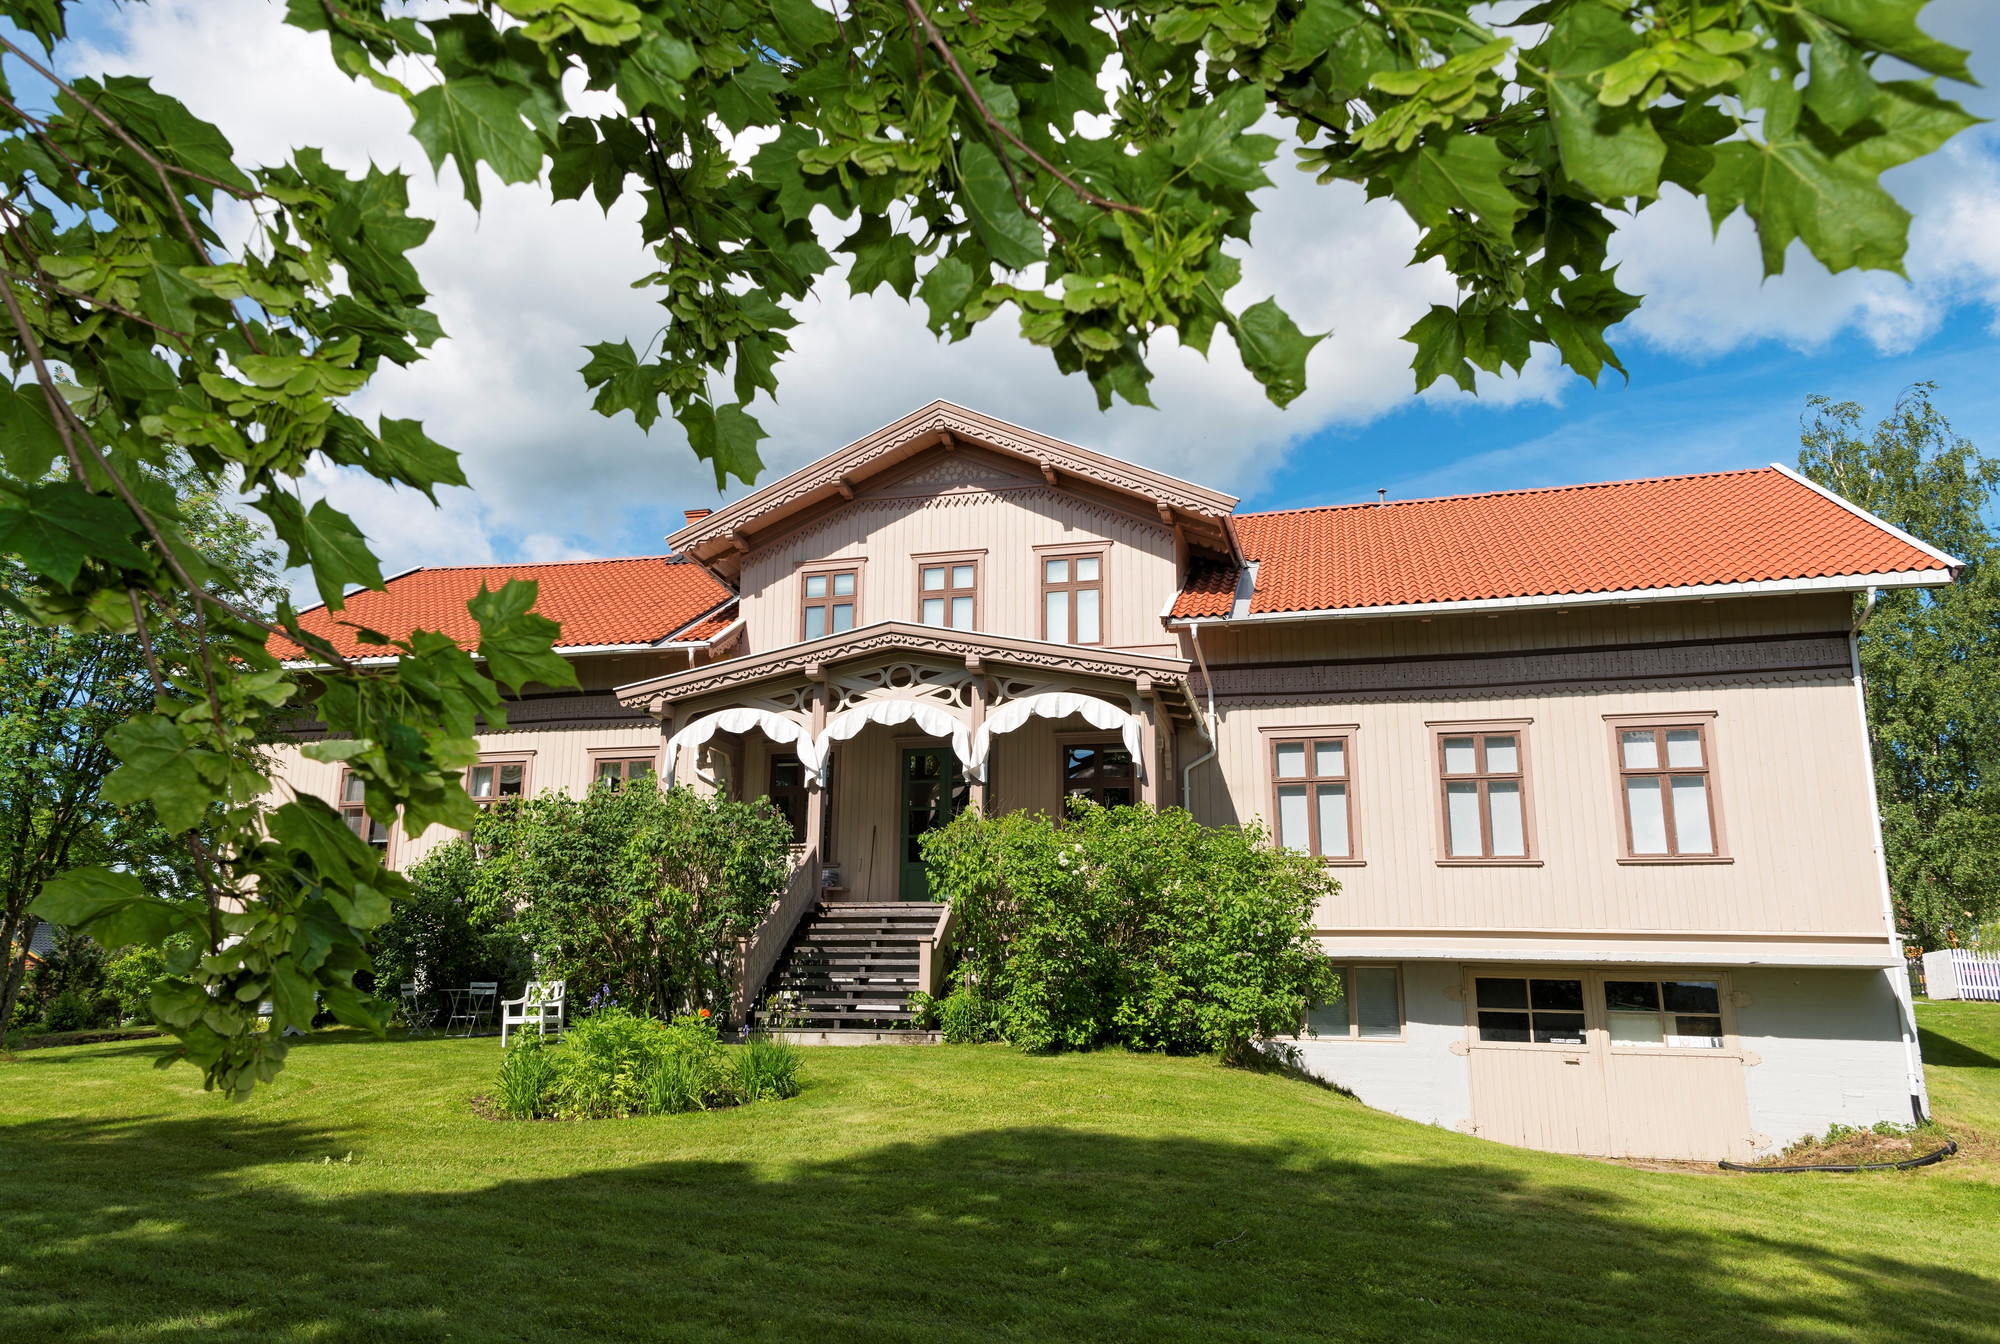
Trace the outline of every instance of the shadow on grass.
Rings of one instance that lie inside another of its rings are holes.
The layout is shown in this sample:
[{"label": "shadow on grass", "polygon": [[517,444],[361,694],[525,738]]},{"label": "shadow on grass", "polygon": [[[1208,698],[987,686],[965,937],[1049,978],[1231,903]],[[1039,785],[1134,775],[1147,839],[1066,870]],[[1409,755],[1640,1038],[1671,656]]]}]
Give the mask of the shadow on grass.
[{"label": "shadow on grass", "polygon": [[1974,1046],[1953,1038],[1934,1026],[1919,1026],[1919,1040],[1923,1060],[1926,1065],[1965,1068],[2000,1068],[2000,1060]]},{"label": "shadow on grass", "polygon": [[[341,1169],[342,1132],[235,1116],[94,1123],[42,1121],[0,1130],[9,1176],[0,1199],[0,1339],[429,1340],[866,1340],[1025,1339],[1738,1340],[1778,1337],[1989,1341],[2000,1281],[1871,1253],[1864,1244],[1678,1228],[1602,1189],[1569,1188],[1500,1166],[1361,1163],[1284,1145],[1134,1138],[1063,1129],[991,1129],[799,1167],[777,1180],[726,1160],[677,1160],[453,1193],[367,1190],[369,1154]],[[270,1182],[252,1169],[295,1162],[313,1169]],[[674,1142],[672,1122],[655,1123],[662,1149]]]}]

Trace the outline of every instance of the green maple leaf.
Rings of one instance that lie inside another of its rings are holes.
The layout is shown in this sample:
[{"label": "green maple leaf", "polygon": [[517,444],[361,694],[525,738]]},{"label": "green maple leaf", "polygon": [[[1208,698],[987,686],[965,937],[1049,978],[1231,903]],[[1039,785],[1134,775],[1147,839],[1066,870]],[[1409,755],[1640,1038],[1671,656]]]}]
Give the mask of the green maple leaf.
[{"label": "green maple leaf", "polygon": [[169,901],[148,895],[135,875],[98,866],[74,869],[46,882],[27,911],[52,923],[89,934],[102,947],[113,950],[132,945],[156,946],[173,933],[202,928],[201,906],[195,904]]},{"label": "green maple leaf", "polygon": [[419,92],[410,101],[415,118],[411,132],[425,150],[436,173],[449,157],[458,165],[465,197],[477,209],[482,203],[476,164],[484,160],[504,183],[532,182],[540,173],[543,146],[535,131],[522,118],[523,91],[517,87],[505,87],[484,76],[472,76],[439,83]]},{"label": "green maple leaf", "polygon": [[19,497],[0,496],[0,552],[16,555],[33,570],[69,587],[87,560],[98,559],[118,567],[141,568],[148,564],[146,554],[129,536],[138,523],[125,504],[107,496],[92,494],[74,480],[62,480],[26,488]]},{"label": "green maple leaf", "polygon": [[397,419],[384,416],[379,419],[378,444],[374,455],[392,477],[420,490],[435,503],[434,487],[438,485],[466,486],[468,482],[459,464],[459,454],[432,440],[424,433],[421,420]]},{"label": "green maple leaf", "polygon": [[580,371],[587,385],[598,390],[592,406],[599,414],[609,417],[621,410],[629,410],[641,429],[648,431],[660,416],[659,398],[669,391],[673,370],[659,363],[640,365],[628,341],[587,346],[592,357]]},{"label": "green maple leaf", "polygon": [[1427,141],[1396,157],[1389,171],[1395,196],[1416,222],[1429,229],[1445,222],[1454,210],[1468,211],[1497,239],[1511,242],[1513,226],[1526,205],[1508,185],[1509,160],[1491,138],[1459,136],[1448,137],[1440,146]]},{"label": "green maple leaf", "polygon": [[755,444],[768,436],[757,420],[745,412],[740,404],[726,404],[712,409],[705,403],[697,401],[675,415],[688,435],[690,445],[697,456],[709,461],[715,472],[718,489],[726,488],[726,480],[731,474],[748,484],[753,483],[763,466]]},{"label": "green maple leaf", "polygon": [[1023,212],[1001,162],[990,147],[975,140],[960,147],[959,162],[964,190],[964,202],[992,258],[1009,270],[1020,270],[1047,257],[1042,229]]},{"label": "green maple leaf", "polygon": [[1521,58],[1531,67],[1540,63],[1565,175],[1601,200],[1612,201],[1656,195],[1667,147],[1646,115],[1631,103],[1614,109],[1603,105],[1588,77],[1637,50],[1640,40],[1623,18],[1600,7],[1580,7],[1567,10],[1552,25],[1547,41]]},{"label": "green maple leaf", "polygon": [[1245,134],[1263,116],[1265,95],[1261,85],[1246,84],[1183,117],[1170,142],[1172,161],[1209,186],[1247,192],[1272,184],[1261,166],[1274,156],[1279,142],[1272,136]]},{"label": "green maple leaf", "polygon": [[576,687],[575,671],[568,661],[550,650],[561,629],[558,623],[531,611],[539,593],[534,580],[510,580],[490,593],[482,581],[480,593],[468,601],[467,607],[481,628],[478,650],[494,680],[518,691],[533,681],[552,687]]},{"label": "green maple leaf", "polygon": [[1975,82],[1966,64],[1969,53],[1933,39],[1918,27],[1917,18],[1929,0],[1801,0],[1801,8],[1839,26],[1850,38],[1879,49],[1925,71],[1970,84]]},{"label": "green maple leaf", "polygon": [[48,402],[40,386],[31,383],[22,389],[0,384],[0,459],[14,480],[27,484],[39,482],[57,458],[64,454],[62,439],[51,417]]},{"label": "green maple leaf", "polygon": [[1829,270],[1836,273],[1854,267],[1902,272],[1910,216],[1867,171],[1830,159],[1804,137],[1795,135],[1770,143],[1742,140],[1714,146],[1715,164],[1701,182],[1715,228],[1740,204],[1756,224],[1766,276],[1782,273],[1787,245],[1798,237]]},{"label": "green maple leaf", "polygon": [[916,249],[909,236],[891,231],[886,215],[865,215],[861,225],[836,251],[851,254],[855,259],[849,274],[850,292],[855,295],[869,294],[886,282],[901,298],[908,299],[916,283]]},{"label": "green maple leaf", "polygon": [[193,742],[174,721],[159,714],[139,714],[110,733],[108,741],[122,764],[101,784],[100,793],[106,801],[123,804],[151,802],[163,827],[171,834],[187,830],[200,823],[210,804],[221,797],[230,762],[224,757]]},{"label": "green maple leaf", "polygon": [[1307,336],[1271,297],[1249,307],[1231,323],[1231,330],[1246,368],[1266,387],[1268,397],[1278,406],[1286,406],[1306,389],[1305,361],[1311,350],[1330,333]]},{"label": "green maple leaf", "polygon": [[342,611],[344,590],[353,583],[380,591],[384,585],[378,563],[353,520],[321,499],[307,512],[294,496],[271,489],[250,503],[271,520],[274,533],[287,546],[287,567],[310,566],[316,586],[329,611]]}]

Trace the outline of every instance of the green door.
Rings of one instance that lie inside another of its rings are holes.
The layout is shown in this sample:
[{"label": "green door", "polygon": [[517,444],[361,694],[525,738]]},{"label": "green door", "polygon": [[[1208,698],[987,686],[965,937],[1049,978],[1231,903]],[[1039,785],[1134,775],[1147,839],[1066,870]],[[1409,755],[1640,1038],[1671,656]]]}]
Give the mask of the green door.
[{"label": "green door", "polygon": [[969,790],[959,771],[956,756],[948,747],[907,749],[902,752],[901,790],[902,822],[899,899],[921,901],[929,899],[928,874],[922,859],[920,838],[925,831],[945,824],[965,806]]}]

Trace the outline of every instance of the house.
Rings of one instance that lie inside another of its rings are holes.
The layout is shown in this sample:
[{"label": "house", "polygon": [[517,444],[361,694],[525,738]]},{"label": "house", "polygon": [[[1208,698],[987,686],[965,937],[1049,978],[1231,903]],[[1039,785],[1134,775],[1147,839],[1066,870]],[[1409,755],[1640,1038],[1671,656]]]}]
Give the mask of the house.
[{"label": "house", "polygon": [[[1349,988],[1335,1011],[1314,1013],[1295,1043],[1306,1066],[1387,1111],[1511,1143],[1581,1153],[1740,1160],[1830,1125],[1907,1121],[1925,1105],[1901,952],[1888,903],[1852,627],[1857,593],[1952,581],[1957,562],[1782,468],[1271,513],[1237,513],[1235,498],[945,403],[934,403],[721,509],[691,512],[665,558],[418,571],[350,599],[347,619],[389,630],[440,624],[465,637],[462,603],[484,581],[534,576],[584,690],[523,696],[467,776],[476,801],[650,772],[775,801],[794,822],[795,876],[745,958],[750,994],[783,980],[816,929],[854,920],[916,948],[917,970],[858,967],[817,981],[823,1025],[877,1025],[944,964],[917,836],[962,806],[1057,811],[1066,795],[1184,807],[1211,825],[1258,821],[1336,870],[1341,889],[1320,908],[1318,934]],[[341,770],[284,751],[291,783],[354,807]],[[375,836],[400,867],[445,837]]]}]

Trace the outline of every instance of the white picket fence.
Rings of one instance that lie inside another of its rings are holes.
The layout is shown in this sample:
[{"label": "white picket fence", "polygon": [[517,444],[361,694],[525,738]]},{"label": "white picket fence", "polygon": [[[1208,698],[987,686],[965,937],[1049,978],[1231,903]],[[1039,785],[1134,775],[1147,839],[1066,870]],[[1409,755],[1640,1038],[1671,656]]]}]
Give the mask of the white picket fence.
[{"label": "white picket fence", "polygon": [[1924,974],[1927,996],[1933,1000],[1963,999],[2000,1002],[2000,956],[1979,954],[1959,949],[1948,949],[1923,954]]}]

